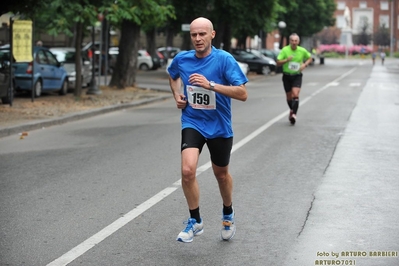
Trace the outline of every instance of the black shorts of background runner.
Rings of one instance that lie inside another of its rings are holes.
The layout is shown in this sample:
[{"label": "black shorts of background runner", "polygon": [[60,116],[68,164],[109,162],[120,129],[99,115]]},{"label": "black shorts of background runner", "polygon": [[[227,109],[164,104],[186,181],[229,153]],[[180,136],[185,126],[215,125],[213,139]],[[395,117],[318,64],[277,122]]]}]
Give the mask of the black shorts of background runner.
[{"label": "black shorts of background runner", "polygon": [[190,128],[185,128],[182,131],[181,152],[182,151],[187,148],[198,148],[200,153],[201,153],[203,147],[206,142],[209,150],[212,163],[220,167],[224,167],[228,165],[230,160],[231,151],[233,143],[233,137],[227,138],[220,138],[208,139],[203,136],[197,130]]},{"label": "black shorts of background runner", "polygon": [[302,73],[298,74],[291,74],[283,73],[282,79],[284,88],[286,93],[290,92],[294,86],[295,87],[301,88],[302,82],[302,78],[303,74]]}]

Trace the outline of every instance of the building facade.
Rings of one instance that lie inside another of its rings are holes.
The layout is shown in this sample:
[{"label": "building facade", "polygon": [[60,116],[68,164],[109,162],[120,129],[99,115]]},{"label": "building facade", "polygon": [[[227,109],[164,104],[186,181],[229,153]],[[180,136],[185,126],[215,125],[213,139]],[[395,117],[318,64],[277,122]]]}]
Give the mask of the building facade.
[{"label": "building facade", "polygon": [[378,31],[380,27],[384,27],[388,29],[390,33],[391,45],[388,47],[379,47],[371,43],[374,50],[383,49],[392,49],[392,53],[399,51],[399,0],[336,0],[336,10],[334,14],[336,21],[336,27],[342,30],[346,27],[349,19],[349,26],[355,36],[365,29],[368,34],[374,34]]}]

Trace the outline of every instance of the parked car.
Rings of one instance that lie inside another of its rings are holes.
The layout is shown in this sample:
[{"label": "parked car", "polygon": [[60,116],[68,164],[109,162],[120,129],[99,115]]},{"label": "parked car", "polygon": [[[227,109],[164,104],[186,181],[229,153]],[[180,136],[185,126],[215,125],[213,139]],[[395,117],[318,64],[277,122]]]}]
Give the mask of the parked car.
[{"label": "parked car", "polygon": [[163,67],[165,64],[165,58],[163,54],[158,51],[157,50],[155,56],[152,56],[153,66],[151,69],[152,70],[157,70],[159,68]]},{"label": "parked car", "polygon": [[264,74],[266,75],[273,71],[275,71],[276,67],[276,63],[273,59],[261,57],[245,50],[237,49],[232,49],[232,54],[235,59],[240,62],[247,63],[249,67],[250,71],[256,72],[258,74]]},{"label": "parked car", "polygon": [[248,51],[255,55],[269,62],[271,66],[270,68],[271,72],[276,72],[277,65],[276,60],[272,57],[265,56],[265,55],[258,50],[255,50],[253,49]]},{"label": "parked car", "polygon": [[[153,68],[153,60],[151,56],[146,50],[140,49],[138,52],[137,65],[138,69],[145,71],[149,70]],[[114,68],[116,63],[116,59],[119,53],[119,48],[117,47],[112,47],[109,49],[110,59],[110,68],[112,69]]]},{"label": "parked car", "polygon": [[245,63],[237,61],[237,62],[240,67],[242,71],[245,75],[248,75],[249,71],[249,67],[247,63]]},{"label": "parked car", "polygon": [[68,74],[63,66],[51,52],[49,49],[42,46],[36,46],[33,48],[34,60],[30,62],[25,62],[13,63],[14,72],[15,88],[16,91],[32,91],[32,71],[34,71],[33,76],[33,83],[34,97],[38,97],[41,96],[42,92],[47,92],[58,91],[61,96],[67,94],[68,88]]},{"label": "parked car", "polygon": [[177,47],[160,47],[156,49],[159,52],[164,56],[165,60],[170,59],[168,58],[173,58],[175,55],[181,51],[181,49]]},{"label": "parked car", "polygon": [[171,64],[173,60],[173,59],[176,55],[177,53],[181,52],[180,48],[179,51],[175,53],[170,53],[170,57],[167,58],[166,69],[166,73],[169,74],[168,69],[168,68]]},{"label": "parked car", "polygon": [[[279,52],[278,50],[262,49],[258,50],[265,56],[272,58],[277,62],[277,59]],[[278,73],[282,73],[282,66],[276,66],[276,71],[274,72]]]},{"label": "parked car", "polygon": [[[93,46],[92,43],[93,42],[89,42],[84,45],[83,44],[82,51],[88,51]],[[100,46],[101,45],[106,46],[105,45],[105,43],[100,44],[100,41],[96,41],[94,42],[95,50],[99,50]],[[115,47],[110,41],[109,48],[114,47]]]},{"label": "parked car", "polygon": [[4,104],[10,104],[12,99],[12,95],[9,91],[10,85],[10,50],[7,48],[0,48],[0,95],[1,103]]},{"label": "parked car", "polygon": [[[64,68],[68,73],[68,89],[75,89],[76,79],[76,64],[75,60],[76,52],[75,48],[69,47],[58,47],[56,48],[50,48],[50,51],[56,56],[57,60],[63,64]],[[90,84],[92,76],[92,66],[90,60],[85,52],[81,52],[81,57],[82,87],[86,87]]]}]

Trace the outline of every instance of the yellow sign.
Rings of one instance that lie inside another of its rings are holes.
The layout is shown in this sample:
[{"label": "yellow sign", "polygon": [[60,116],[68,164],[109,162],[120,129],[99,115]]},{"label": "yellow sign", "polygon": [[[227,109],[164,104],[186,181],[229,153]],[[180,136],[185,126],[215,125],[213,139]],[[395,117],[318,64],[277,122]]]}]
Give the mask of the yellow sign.
[{"label": "yellow sign", "polygon": [[12,33],[13,55],[17,63],[18,62],[30,62],[33,60],[32,53],[32,21],[28,20],[17,20],[13,22]]}]

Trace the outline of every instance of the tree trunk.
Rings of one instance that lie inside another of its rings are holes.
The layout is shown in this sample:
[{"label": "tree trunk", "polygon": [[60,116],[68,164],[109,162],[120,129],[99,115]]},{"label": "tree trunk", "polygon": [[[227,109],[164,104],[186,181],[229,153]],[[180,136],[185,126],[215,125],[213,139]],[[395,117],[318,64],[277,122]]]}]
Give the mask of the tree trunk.
[{"label": "tree trunk", "polygon": [[119,54],[118,54],[114,70],[111,80],[110,85],[122,89],[130,86],[134,86],[137,72],[137,60],[140,37],[140,26],[132,22],[127,20],[123,20],[121,27],[121,35],[119,45]]},{"label": "tree trunk", "polygon": [[157,30],[156,28],[152,28],[152,29],[147,31],[146,34],[146,49],[150,55],[153,57],[151,58],[156,58],[158,57],[157,53],[156,40]]},{"label": "tree trunk", "polygon": [[246,49],[246,42],[247,36],[244,36],[237,38],[237,46],[236,48],[242,49]]},{"label": "tree trunk", "polygon": [[166,29],[166,42],[165,46],[168,47],[173,47],[174,31],[170,29]]},{"label": "tree trunk", "polygon": [[110,56],[108,50],[109,52],[110,44],[110,40],[111,36],[110,35],[110,31],[109,27],[110,25],[109,21],[105,18],[104,18],[101,24],[102,29],[101,34],[102,32],[101,40],[102,44],[101,49],[101,60],[102,58],[101,67],[102,68],[101,72],[103,75],[107,75],[111,73],[110,64],[111,57]]},{"label": "tree trunk", "polygon": [[212,44],[217,48],[223,48],[220,46],[222,46],[224,35],[226,28],[226,26],[224,22],[219,22],[216,26],[215,24],[217,30],[215,30],[216,32],[215,38],[213,40]]},{"label": "tree trunk", "polygon": [[231,29],[230,25],[227,25],[223,34],[222,42],[223,44],[223,49],[227,51],[230,51],[231,49],[231,42],[232,36]]},{"label": "tree trunk", "polygon": [[146,31],[146,47],[143,49],[145,49],[150,53],[156,50],[156,28],[149,29],[151,30]]},{"label": "tree trunk", "polygon": [[182,35],[182,50],[189,50],[193,49],[191,47],[191,42],[190,33],[188,32],[183,32],[181,33]]},{"label": "tree trunk", "polygon": [[80,97],[82,92],[82,71],[81,64],[82,60],[81,49],[81,45],[83,37],[83,25],[81,22],[77,22],[75,26],[76,27],[75,48],[76,53],[75,54],[75,60],[76,80],[74,92],[74,96]]},{"label": "tree trunk", "polygon": [[260,30],[260,47],[261,49],[265,49],[266,47],[266,45],[267,33],[266,33],[262,30]]}]

